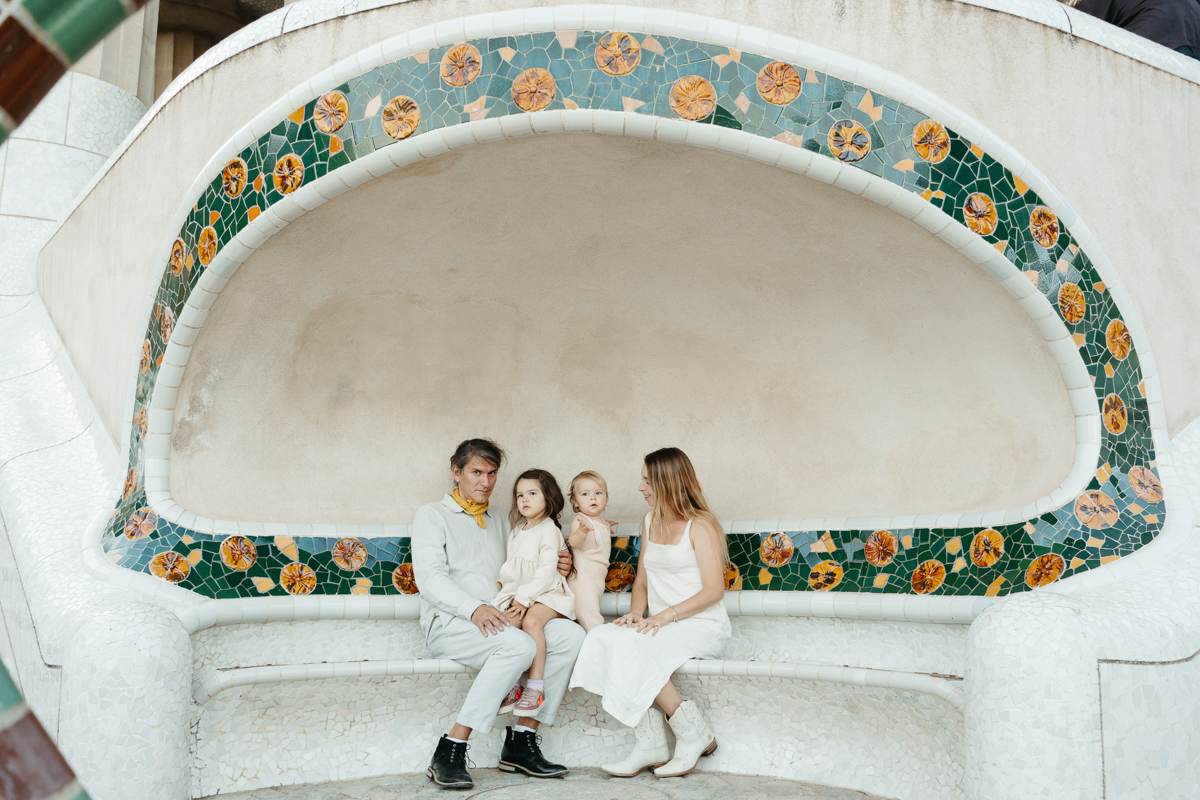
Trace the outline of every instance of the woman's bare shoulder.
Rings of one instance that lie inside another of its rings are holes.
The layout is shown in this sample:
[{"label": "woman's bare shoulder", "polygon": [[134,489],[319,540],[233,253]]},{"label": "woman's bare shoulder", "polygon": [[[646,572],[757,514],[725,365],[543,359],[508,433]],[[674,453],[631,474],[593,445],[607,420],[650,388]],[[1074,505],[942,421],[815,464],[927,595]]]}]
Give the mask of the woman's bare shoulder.
[{"label": "woman's bare shoulder", "polygon": [[713,526],[712,522],[702,517],[696,517],[691,520],[691,531],[693,539],[698,539],[709,541],[716,542],[721,534],[720,529]]}]

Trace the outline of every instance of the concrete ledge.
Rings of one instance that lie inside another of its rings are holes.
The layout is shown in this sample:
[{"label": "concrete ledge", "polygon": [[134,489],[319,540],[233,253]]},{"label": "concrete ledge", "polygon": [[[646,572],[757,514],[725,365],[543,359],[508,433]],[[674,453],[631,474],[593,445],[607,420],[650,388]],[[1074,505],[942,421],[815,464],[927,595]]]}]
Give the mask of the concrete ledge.
[{"label": "concrete ledge", "polygon": [[[788,679],[907,691],[934,696],[959,709],[965,707],[966,695],[959,678],[953,680],[926,674],[850,667],[781,662],[690,659],[676,673],[680,675],[691,676]],[[204,671],[197,675],[192,690],[193,700],[202,705],[226,690],[245,686],[275,684],[287,682],[350,678],[370,678],[400,676],[472,674],[478,672],[451,659],[421,659],[266,666]]]}]

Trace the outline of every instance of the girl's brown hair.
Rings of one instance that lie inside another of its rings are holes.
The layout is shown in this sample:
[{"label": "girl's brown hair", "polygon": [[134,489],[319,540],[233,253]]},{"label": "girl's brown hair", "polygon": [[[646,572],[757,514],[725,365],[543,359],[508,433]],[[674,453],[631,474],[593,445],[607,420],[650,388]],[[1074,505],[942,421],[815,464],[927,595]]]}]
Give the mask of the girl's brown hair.
[{"label": "girl's brown hair", "polygon": [[582,480],[591,480],[598,484],[605,493],[608,493],[606,482],[600,474],[591,470],[585,470],[573,478],[569,486],[567,497],[571,504],[573,511],[581,512],[575,499],[575,491],[577,483]]},{"label": "girl's brown hair", "polygon": [[681,449],[670,447],[652,452],[645,457],[649,484],[654,494],[654,505],[652,510],[651,526],[656,522],[665,523],[666,518],[689,520],[700,518],[708,522],[719,535],[720,541],[722,564],[728,564],[728,545],[722,525],[710,509],[701,489],[691,461]]},{"label": "girl's brown hair", "polygon": [[552,474],[545,470],[535,468],[527,470],[519,475],[513,485],[512,500],[509,516],[510,526],[514,529],[523,519],[517,507],[517,487],[522,480],[533,480],[538,482],[546,501],[546,514],[561,529],[560,515],[565,506],[565,502],[559,484]]}]

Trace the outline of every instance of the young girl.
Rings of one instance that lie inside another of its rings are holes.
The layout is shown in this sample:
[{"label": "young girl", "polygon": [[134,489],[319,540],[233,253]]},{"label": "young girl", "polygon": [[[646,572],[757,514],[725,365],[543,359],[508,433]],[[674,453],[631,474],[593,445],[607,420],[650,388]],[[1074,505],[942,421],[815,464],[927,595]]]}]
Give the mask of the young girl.
[{"label": "young girl", "polygon": [[545,624],[556,617],[575,618],[575,600],[558,569],[558,552],[566,546],[561,533],[559,518],[565,504],[556,478],[543,469],[530,469],[521,474],[514,485],[510,522],[512,529],[507,548],[507,559],[500,570],[500,590],[492,605],[507,614],[510,620],[533,638],[537,651],[528,672],[528,680],[523,692],[518,684],[509,694],[500,710],[502,714],[513,710],[517,716],[535,716],[543,701],[543,679],[546,656]]},{"label": "young girl", "polygon": [[573,510],[578,513],[572,522],[569,543],[574,553],[574,573],[567,578],[567,584],[575,599],[575,609],[577,622],[587,631],[604,623],[599,608],[600,598],[604,591],[610,553],[610,542],[615,524],[602,517],[608,499],[606,482],[598,473],[588,470],[577,475],[570,484],[568,494]]}]

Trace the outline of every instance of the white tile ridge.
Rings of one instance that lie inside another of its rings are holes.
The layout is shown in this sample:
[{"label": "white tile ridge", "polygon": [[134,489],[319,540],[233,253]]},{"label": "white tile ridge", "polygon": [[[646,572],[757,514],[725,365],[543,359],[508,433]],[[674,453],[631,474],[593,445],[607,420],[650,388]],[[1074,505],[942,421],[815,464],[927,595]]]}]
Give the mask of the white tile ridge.
[{"label": "white tile ridge", "polygon": [[[796,662],[751,661],[718,659],[689,659],[677,670],[677,674],[706,677],[765,677],[897,690],[934,696],[961,710],[966,706],[966,696],[962,680],[949,679],[923,673]],[[230,688],[314,680],[426,675],[475,674],[476,670],[449,659],[419,658],[420,659],[315,663],[218,669],[207,668],[198,673],[192,687],[192,696],[197,704],[203,705]]]},{"label": "white tile ridge", "polygon": [[[100,554],[98,539],[86,547],[84,563],[87,572],[103,582],[140,591],[177,616],[189,633],[232,624],[285,622],[324,619],[417,620],[420,615],[419,595],[382,596],[328,595],[280,596],[212,600],[152,576],[115,566]],[[837,593],[747,590],[725,592],[723,603],[731,617],[811,617],[936,624],[969,625],[985,608],[1002,599],[974,596],[885,595],[872,593]],[[600,611],[610,617],[629,612],[630,594],[605,593],[601,598]]]},{"label": "white tile ridge", "polygon": [[[754,160],[795,171],[790,164],[781,163],[784,155],[798,155],[804,162],[796,165],[805,175],[874,201],[888,199],[887,207],[911,219],[936,217],[936,235],[977,263],[987,257],[985,270],[1001,281],[1010,295],[1019,295],[1018,304],[1032,319],[1039,320],[1056,314],[1047,299],[1035,290],[1013,264],[974,232],[936,208],[932,203],[879,177],[854,169],[864,179],[848,182],[841,177],[847,167],[835,160],[776,142],[777,153],[774,160],[759,149]],[[578,109],[567,113],[554,112],[565,124],[583,133],[601,127],[611,135],[639,135],[638,123],[655,120],[655,138],[662,130],[670,141],[701,147],[714,147],[750,159],[752,148],[739,146],[749,135],[730,137],[727,148],[721,148],[711,125],[624,112]],[[206,312],[227,282],[250,254],[274,233],[263,226],[247,225],[220,251],[188,297],[179,319],[191,318],[191,312]],[[1041,512],[1060,507],[1085,489],[1099,454],[1097,448],[1083,447],[1085,430],[1077,425],[1075,457],[1062,483],[1047,494],[1021,507],[1042,508]],[[402,141],[420,155],[427,141],[438,144],[431,152],[447,151],[477,144],[478,123],[468,122],[426,132]],[[347,184],[339,177],[345,168],[332,171],[304,186],[305,195],[317,198],[347,191]],[[1079,383],[1087,372],[1078,348],[1068,348],[1058,367],[1068,387]],[[504,124],[511,118],[533,121],[531,115],[519,114],[496,118],[493,129],[498,136],[526,136],[524,124]],[[394,145],[368,155],[372,162],[368,180],[398,168],[395,161],[378,155],[390,151]],[[150,401],[150,408],[165,413],[161,418],[173,420],[174,394],[167,402],[159,392],[162,376],[161,370]],[[170,340],[164,354],[164,363],[186,365],[189,348]],[[148,500],[155,513],[164,514],[174,503],[168,487]],[[973,509],[967,512],[999,520],[1017,509]],[[1057,328],[1035,325],[1048,344]],[[826,529],[854,529],[844,522],[824,525]],[[182,383],[183,365],[169,382]],[[307,211],[302,205],[296,204],[294,221]],[[184,205],[191,209],[199,198],[188,195]],[[131,441],[127,439],[123,447],[126,464]],[[236,252],[236,261],[224,255],[228,248]],[[713,134],[707,138],[695,137],[693,133]],[[237,526],[239,521],[223,520],[228,525]],[[619,117],[625,122],[619,126],[612,122]],[[942,519],[943,527],[953,521]],[[765,137],[752,137],[769,143]],[[150,296],[158,294],[156,285]]]}]

